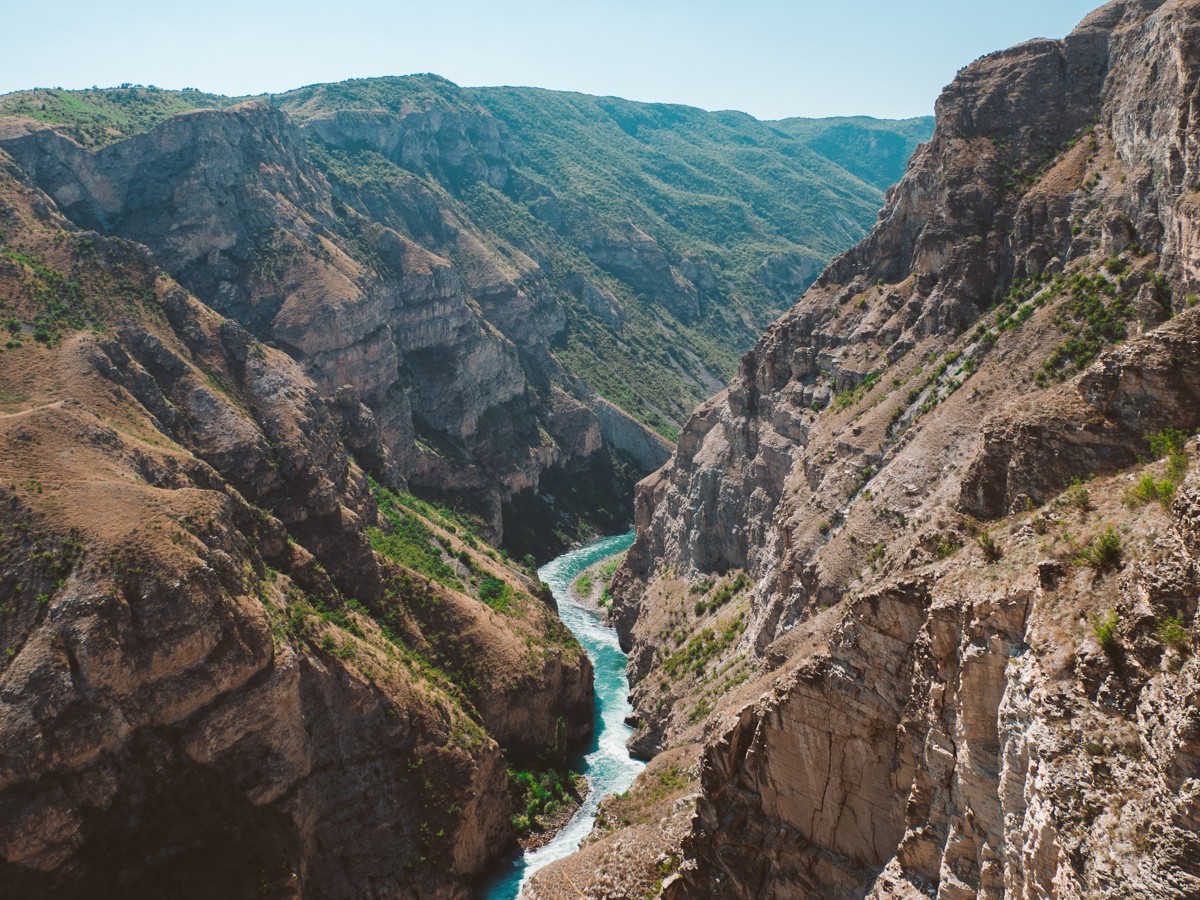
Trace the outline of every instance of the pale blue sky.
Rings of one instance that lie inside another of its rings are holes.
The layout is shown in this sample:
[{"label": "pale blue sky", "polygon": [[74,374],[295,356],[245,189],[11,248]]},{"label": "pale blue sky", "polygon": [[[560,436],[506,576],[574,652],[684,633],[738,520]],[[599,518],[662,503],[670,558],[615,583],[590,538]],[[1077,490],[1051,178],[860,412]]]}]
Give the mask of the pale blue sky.
[{"label": "pale blue sky", "polygon": [[213,0],[185,4],[169,0],[60,0],[50,8],[35,2],[5,4],[5,56],[0,62],[0,93],[36,86],[73,88],[133,82],[234,94],[276,92],[307,84],[364,76],[434,72],[463,85],[518,84],[745,111],[762,118],[859,114],[893,117],[930,114],[936,96],[958,68],[982,54],[1035,36],[1062,37],[1100,0],[689,0],[463,0],[315,2],[311,0]]}]

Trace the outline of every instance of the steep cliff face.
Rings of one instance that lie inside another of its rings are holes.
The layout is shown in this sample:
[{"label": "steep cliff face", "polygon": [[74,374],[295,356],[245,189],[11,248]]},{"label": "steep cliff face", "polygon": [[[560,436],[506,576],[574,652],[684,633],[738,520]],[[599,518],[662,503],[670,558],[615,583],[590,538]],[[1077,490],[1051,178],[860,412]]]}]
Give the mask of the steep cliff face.
[{"label": "steep cliff face", "polygon": [[[1195,451],[1166,436],[1200,427],[1200,313],[1196,309],[1194,98],[1200,4],[1121,0],[1096,11],[1063,41],[1034,41],[974,62],[942,93],[933,140],[917,152],[867,240],[832,264],[794,309],[769,328],[726,391],[701,406],[682,432],[672,461],[638,488],[638,538],[618,579],[614,617],[630,650],[642,754],[706,738],[697,816],[667,896],[1193,896],[1200,887],[1195,870],[1195,621],[1191,489],[1179,483]],[[1170,473],[1139,465],[1173,445]]]},{"label": "steep cliff face", "polygon": [[[92,153],[50,129],[23,121],[8,121],[4,147],[78,225],[145,243],[179,281],[217,310],[290,353],[351,422],[369,422],[357,431],[354,450],[386,480],[465,502],[488,520],[493,540],[503,537],[502,504],[521,491],[536,491],[543,472],[596,470],[600,457],[608,458],[599,424],[578,388],[547,403],[550,384],[567,380],[546,349],[563,325],[563,310],[530,259],[508,260],[460,227],[447,223],[458,265],[416,244],[411,238],[347,210],[309,158],[305,141],[284,114],[258,102],[228,109],[199,111],[170,118],[150,131]],[[472,170],[453,146],[434,145],[451,160]],[[347,140],[361,141],[364,125],[349,123]],[[603,496],[620,490],[612,474],[599,488]],[[666,454],[660,442],[648,462],[656,465]]]},{"label": "steep cliff face", "polygon": [[298,364],[185,293],[140,245],[74,229],[7,156],[0,154],[0,295],[7,338],[0,359],[0,890],[10,896],[407,896],[468,897],[470,882],[514,843],[507,764],[531,762],[591,729],[591,667],[527,572],[502,564],[455,515],[369,483],[339,438],[339,424]]},{"label": "steep cliff face", "polygon": [[[145,243],[171,275],[204,302],[296,359],[337,413],[356,459],[384,481],[472,508],[515,555],[545,555],[584,533],[623,527],[636,479],[666,461],[667,443],[696,401],[718,389],[733,371],[737,356],[816,274],[831,255],[862,235],[890,177],[889,159],[927,134],[928,121],[820,124],[793,121],[780,128],[743,116],[523,89],[462,89],[434,75],[319,85],[245,102],[187,91],[127,88],[81,92],[31,91],[0,98],[0,143],[79,226]],[[862,180],[837,163],[858,140],[868,146]],[[593,486],[583,497],[569,487],[585,480]],[[781,190],[761,190],[767,177]]]}]

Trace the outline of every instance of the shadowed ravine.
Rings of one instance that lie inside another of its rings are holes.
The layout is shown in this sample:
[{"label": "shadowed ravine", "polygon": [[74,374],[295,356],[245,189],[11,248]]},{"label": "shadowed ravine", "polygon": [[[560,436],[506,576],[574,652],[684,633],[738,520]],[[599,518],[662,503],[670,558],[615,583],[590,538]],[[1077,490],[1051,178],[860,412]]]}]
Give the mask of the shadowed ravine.
[{"label": "shadowed ravine", "polygon": [[576,636],[593,662],[595,673],[595,724],[593,738],[574,766],[588,778],[589,792],[581,808],[562,831],[549,843],[516,859],[479,892],[484,900],[512,900],[537,870],[577,850],[581,840],[591,830],[600,800],[607,796],[627,789],[644,764],[629,757],[625,744],[632,732],[624,721],[631,712],[625,655],[619,647],[616,632],[605,625],[596,613],[580,606],[571,599],[569,588],[575,578],[586,568],[629,547],[635,536],[631,533],[606,538],[556,558],[539,570],[540,578],[550,585],[564,622]]}]

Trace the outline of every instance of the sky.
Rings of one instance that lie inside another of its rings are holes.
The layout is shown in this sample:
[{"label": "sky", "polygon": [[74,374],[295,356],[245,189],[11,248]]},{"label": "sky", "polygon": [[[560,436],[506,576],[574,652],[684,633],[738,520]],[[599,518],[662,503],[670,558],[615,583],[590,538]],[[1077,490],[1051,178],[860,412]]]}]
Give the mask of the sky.
[{"label": "sky", "polygon": [[8,3],[4,15],[8,38],[0,65],[0,94],[32,87],[84,88],[129,82],[236,95],[265,93],[347,78],[434,72],[462,85],[525,85],[719,109],[738,109],[764,119],[798,116],[865,115],[895,118],[931,114],[936,96],[958,69],[979,56],[1034,37],[1062,37],[1101,0],[685,0],[425,0],[344,0],[336,3],[307,0],[213,0],[179,4],[173,0],[58,0],[51,8],[41,3]]}]

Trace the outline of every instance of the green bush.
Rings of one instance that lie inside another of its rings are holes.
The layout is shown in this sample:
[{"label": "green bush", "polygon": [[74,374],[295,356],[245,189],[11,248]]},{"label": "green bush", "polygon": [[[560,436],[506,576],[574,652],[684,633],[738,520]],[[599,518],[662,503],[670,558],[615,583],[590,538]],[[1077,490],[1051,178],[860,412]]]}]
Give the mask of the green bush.
[{"label": "green bush", "polygon": [[952,555],[962,548],[962,543],[952,536],[940,536],[935,551],[936,555],[939,560],[945,559]]},{"label": "green bush", "polygon": [[573,584],[573,587],[577,595],[585,598],[590,596],[593,586],[593,579],[590,571],[585,571],[577,577]]},{"label": "green bush", "polygon": [[504,613],[510,611],[512,600],[512,590],[504,581],[489,575],[481,581],[479,587],[479,596],[481,600],[496,611]]},{"label": "green bush", "polygon": [[1082,548],[1076,558],[1076,562],[1090,567],[1100,572],[1108,571],[1116,568],[1120,564],[1122,556],[1122,541],[1114,528],[1110,525],[1086,547]]},{"label": "green bush", "polygon": [[1168,458],[1167,475],[1169,480],[1177,484],[1182,481],[1188,470],[1189,466],[1189,458],[1184,452],[1172,452]]},{"label": "green bush", "polygon": [[1119,619],[1116,610],[1108,610],[1104,615],[1095,617],[1093,621],[1093,633],[1104,652],[1111,655],[1118,649],[1119,645],[1117,632],[1119,623]]},{"label": "green bush", "polygon": [[1152,457],[1156,460],[1165,458],[1177,454],[1184,454],[1186,445],[1189,435],[1183,431],[1170,426],[1147,437]]},{"label": "green bush", "polygon": [[1092,509],[1092,504],[1089,491],[1085,484],[1076,478],[1066,492],[1066,502],[1072,507],[1082,512],[1086,512]]},{"label": "green bush", "polygon": [[1190,633],[1184,626],[1181,618],[1172,616],[1166,618],[1157,625],[1156,632],[1157,638],[1164,644],[1181,652],[1187,651],[1191,647],[1192,637]]},{"label": "green bush", "polygon": [[520,837],[534,830],[540,830],[539,816],[552,816],[575,797],[571,772],[552,769],[540,771],[508,769],[510,788],[522,811],[512,817],[510,821]]},{"label": "green bush", "polygon": [[982,531],[976,539],[986,561],[990,563],[994,563],[1000,560],[1003,554],[1001,549],[989,531]]},{"label": "green bush", "polygon": [[1165,508],[1169,508],[1177,488],[1177,482],[1171,479],[1156,479],[1151,473],[1146,473],[1134,487],[1130,489],[1126,496],[1127,503],[1131,506],[1138,506],[1153,502],[1159,502]]}]

